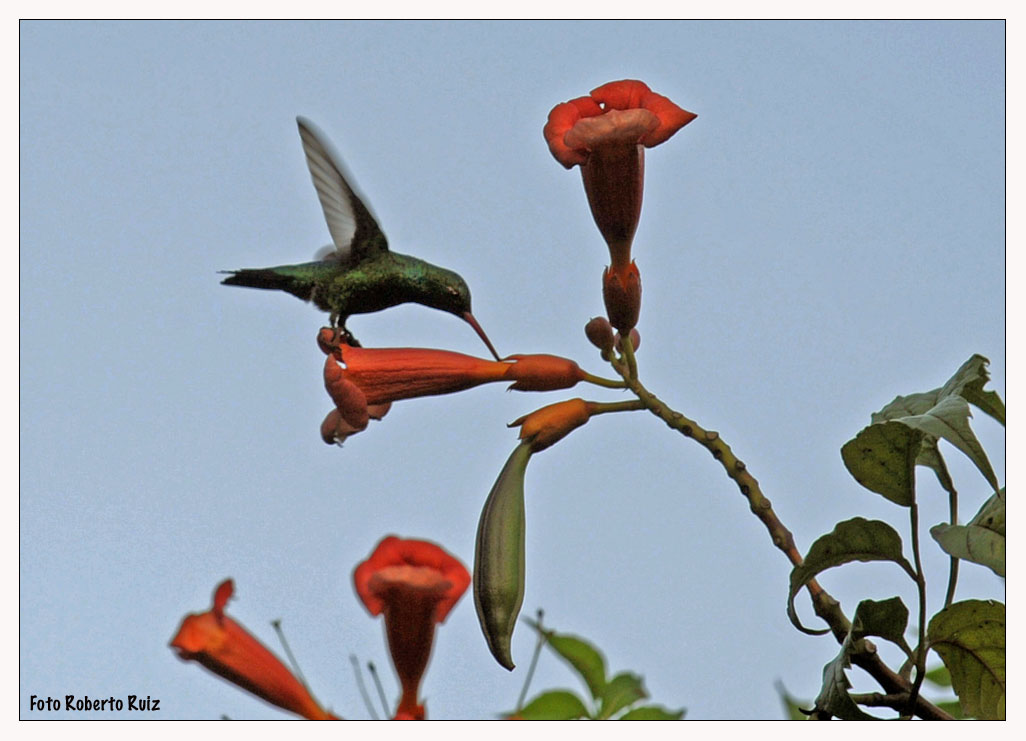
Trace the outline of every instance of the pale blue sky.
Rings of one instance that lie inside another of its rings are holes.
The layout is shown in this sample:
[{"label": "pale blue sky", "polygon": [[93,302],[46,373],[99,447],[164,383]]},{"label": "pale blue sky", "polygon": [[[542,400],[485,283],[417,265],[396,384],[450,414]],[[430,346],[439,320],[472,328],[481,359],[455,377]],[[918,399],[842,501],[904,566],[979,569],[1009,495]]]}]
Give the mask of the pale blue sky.
[{"label": "pale blue sky", "polygon": [[[460,271],[473,289],[475,313],[501,352],[547,352],[571,356],[592,373],[609,374],[581,330],[602,309],[599,278],[608,256],[588,210],[579,177],[551,159],[540,133],[550,107],[610,80],[638,77],[700,118],[648,155],[645,203],[634,252],[644,280],[640,375],[652,391],[727,440],[756,476],[803,551],[836,522],[856,515],[886,519],[907,533],[904,512],[856,485],[843,468],[838,449],[896,395],[937,387],[975,351],[991,358],[992,386],[1004,396],[1004,27],[1002,23],[23,23],[21,27],[21,466],[20,713],[27,714],[29,695],[159,696],[162,718],[281,717],[281,713],[174,656],[166,645],[184,613],[207,608],[215,583],[232,575],[238,590],[229,612],[276,648],[268,620],[280,617],[317,696],[344,716],[364,717],[348,654],[376,661],[394,692],[380,621],[369,618],[351,590],[351,569],[388,533],[434,540],[471,565],[479,508],[517,437],[505,423],[560,398],[620,399],[602,388],[529,395],[487,386],[452,396],[406,401],[339,450],[322,444],[317,429],[329,408],[315,336],[325,317],[289,295],[221,287],[217,270],[305,261],[329,239],[296,132],[295,115],[307,115],[329,134],[367,196],[393,248]],[[781,717],[774,680],[811,699],[837,645],[795,632],[784,614],[789,566],[710,455],[646,413],[601,416],[531,462],[527,475],[527,586],[524,614],[543,606],[550,626],[590,638],[606,652],[610,669],[641,672],[654,701],[702,718]],[[431,718],[489,717],[514,705],[534,641],[522,626],[513,641],[518,670],[508,675],[489,656],[468,593],[441,629],[423,690]],[[349,322],[365,345],[437,347],[484,355],[474,332],[448,315],[409,305]],[[858,564],[825,574],[823,583],[851,614],[859,598],[915,597],[897,569]],[[942,600],[947,565],[924,530],[943,519],[947,502],[929,474],[919,475],[931,613]],[[946,447],[967,520],[988,494],[979,473]],[[959,598],[995,596],[1003,583],[982,568],[965,565]],[[1003,431],[979,412],[974,425],[1004,483]],[[532,688],[579,687],[568,669],[550,654],[540,664]],[[877,689],[856,671],[856,688]]]}]

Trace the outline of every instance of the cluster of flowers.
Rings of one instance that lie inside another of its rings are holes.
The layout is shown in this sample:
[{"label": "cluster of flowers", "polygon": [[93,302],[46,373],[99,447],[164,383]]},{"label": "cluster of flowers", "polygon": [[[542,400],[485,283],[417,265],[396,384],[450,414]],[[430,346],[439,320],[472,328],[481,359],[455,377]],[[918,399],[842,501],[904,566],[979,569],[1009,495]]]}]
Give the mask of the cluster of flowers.
[{"label": "cluster of flowers", "polygon": [[[584,329],[605,360],[612,360],[615,349],[631,360],[640,340],[636,329],[641,305],[641,276],[630,252],[641,211],[645,148],[661,144],[696,117],[636,80],[612,82],[553,108],[543,132],[553,156],[567,169],[579,165],[592,214],[610,252],[610,265],[604,270],[602,291],[608,317],[593,318]],[[455,392],[499,380],[520,391],[547,391],[571,388],[582,381],[620,389],[626,385],[587,374],[574,361],[551,355],[512,355],[496,361],[443,350],[419,348],[366,348],[346,343],[333,329],[323,328],[316,339],[325,355],[324,385],[335,406],[321,425],[324,442],[339,443],[386,415],[394,401]],[[394,717],[424,719],[424,707],[416,697],[430,655],[435,626],[443,621],[472,581],[463,564],[434,544],[388,536],[354,573],[356,591],[372,615],[383,614],[392,661],[403,690]],[[608,405],[576,398],[545,406],[515,421],[521,440],[487,500],[479,529],[474,580],[475,603],[490,649],[503,666],[512,668],[508,645],[523,595],[523,470],[531,454],[548,448],[598,413],[641,408],[636,401]],[[212,610],[187,616],[171,644],[182,659],[193,660],[263,699],[308,719],[330,719],[338,717],[322,709],[308,690],[265,646],[223,612],[234,586],[229,579],[216,588]]]},{"label": "cluster of flowers", "polygon": [[[432,542],[387,536],[378,545],[369,558],[358,565],[353,574],[354,588],[371,616],[384,615],[386,636],[393,665],[400,681],[401,694],[394,719],[425,719],[425,708],[418,700],[419,687],[431,653],[436,625],[442,623],[465,592],[470,582],[470,574],[459,560]],[[212,610],[186,615],[170,644],[181,659],[195,661],[216,674],[274,705],[310,720],[328,720],[341,718],[322,708],[305,685],[278,658],[247,630],[225,614],[225,606],[234,593],[234,582],[228,578],[215,588]]]}]

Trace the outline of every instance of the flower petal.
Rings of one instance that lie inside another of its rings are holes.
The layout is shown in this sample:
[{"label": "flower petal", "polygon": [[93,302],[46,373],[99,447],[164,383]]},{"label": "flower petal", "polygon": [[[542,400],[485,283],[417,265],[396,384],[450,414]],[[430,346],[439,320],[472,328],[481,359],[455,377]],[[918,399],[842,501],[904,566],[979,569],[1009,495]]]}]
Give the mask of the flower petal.
[{"label": "flower petal", "polygon": [[652,147],[662,143],[671,137],[681,128],[697,118],[696,114],[681,108],[664,96],[650,92],[643,97],[641,104],[659,118],[659,126],[641,139],[641,143],[648,147]]},{"label": "flower petal", "polygon": [[594,100],[585,96],[555,106],[549,114],[548,120],[543,130],[543,134],[554,157],[568,169],[586,161],[586,153],[576,151],[568,146],[564,140],[566,134],[578,120],[584,117],[597,116],[602,114],[602,110]]},{"label": "flower petal", "polygon": [[186,615],[170,645],[182,660],[195,661],[214,673],[272,704],[309,719],[336,719],[333,715],[323,710],[300,681],[284,666],[280,660],[242,626],[224,614],[224,608],[233,591],[233,582],[228,578],[216,588],[212,610]]},{"label": "flower petal", "polygon": [[623,110],[642,107],[641,101],[644,95],[650,92],[650,88],[643,82],[636,80],[622,80],[608,83],[591,90],[591,97],[596,101],[609,109]]},{"label": "flower petal", "polygon": [[351,426],[358,430],[366,429],[369,419],[369,412],[366,398],[362,390],[348,379],[333,355],[327,355],[324,370],[324,377],[325,387],[339,411],[343,420]]}]

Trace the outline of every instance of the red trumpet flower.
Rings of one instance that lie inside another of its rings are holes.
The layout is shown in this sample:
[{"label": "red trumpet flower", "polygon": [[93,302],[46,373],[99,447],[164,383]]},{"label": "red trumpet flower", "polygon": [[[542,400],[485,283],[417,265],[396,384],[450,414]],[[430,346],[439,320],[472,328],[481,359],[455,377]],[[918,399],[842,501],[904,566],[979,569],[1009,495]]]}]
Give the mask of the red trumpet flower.
[{"label": "red trumpet flower", "polygon": [[431,655],[435,626],[443,621],[470,584],[470,575],[461,562],[431,542],[388,536],[381,541],[368,559],[357,566],[353,575],[356,592],[372,616],[384,613],[387,639],[393,664],[400,680],[402,692],[395,719],[424,719],[425,707],[418,702],[419,685]]},{"label": "red trumpet flower", "polygon": [[215,590],[212,609],[206,612],[186,615],[170,645],[182,660],[194,660],[216,674],[272,704],[311,720],[339,719],[321,708],[304,685],[286,668],[278,658],[244,628],[226,615],[224,609],[234,590],[232,579],[226,579]]}]

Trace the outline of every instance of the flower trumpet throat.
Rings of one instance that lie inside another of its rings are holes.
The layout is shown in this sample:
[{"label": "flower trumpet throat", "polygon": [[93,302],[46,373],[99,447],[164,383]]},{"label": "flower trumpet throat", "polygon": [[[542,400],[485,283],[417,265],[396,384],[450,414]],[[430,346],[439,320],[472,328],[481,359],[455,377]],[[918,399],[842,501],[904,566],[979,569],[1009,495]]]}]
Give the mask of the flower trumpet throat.
[{"label": "flower trumpet throat", "polygon": [[214,673],[270,703],[308,719],[319,720],[338,718],[320,707],[303,684],[286,668],[278,658],[244,628],[226,615],[224,609],[234,590],[233,581],[229,579],[219,584],[215,591],[212,609],[206,612],[187,615],[170,644],[181,659],[196,661]]},{"label": "flower trumpet throat", "polygon": [[366,348],[343,345],[327,356],[324,370],[325,386],[336,405],[342,419],[353,427],[365,426],[367,408],[409,398],[458,392],[481,384],[499,381],[512,381],[511,389],[522,391],[544,391],[568,388],[589,377],[573,360],[545,354],[515,355],[501,361],[494,361],[442,350],[415,348]]},{"label": "flower trumpet throat", "polygon": [[695,119],[698,115],[681,108],[666,97],[653,92],[645,83],[635,80],[622,80],[605,84],[592,90],[590,94],[555,106],[550,113],[543,134],[554,157],[567,169],[586,163],[589,155],[597,147],[616,141],[649,147],[654,147],[666,141],[680,129]]},{"label": "flower trumpet throat", "polygon": [[630,263],[632,242],[640,219],[644,180],[644,148],[660,145],[697,116],[681,108],[664,96],[652,92],[645,83],[635,80],[622,80],[601,85],[589,95],[554,106],[542,132],[554,157],[567,169],[579,164],[588,201],[594,220],[609,248],[613,269],[625,269]]},{"label": "flower trumpet throat", "polygon": [[419,685],[430,658],[436,624],[443,622],[469,585],[472,578],[461,562],[438,546],[430,542],[388,536],[381,541],[368,559],[357,566],[353,575],[355,590],[371,615],[384,615],[387,640],[393,665],[399,678],[402,691],[395,717],[399,719],[424,719],[424,706],[418,702]]}]

